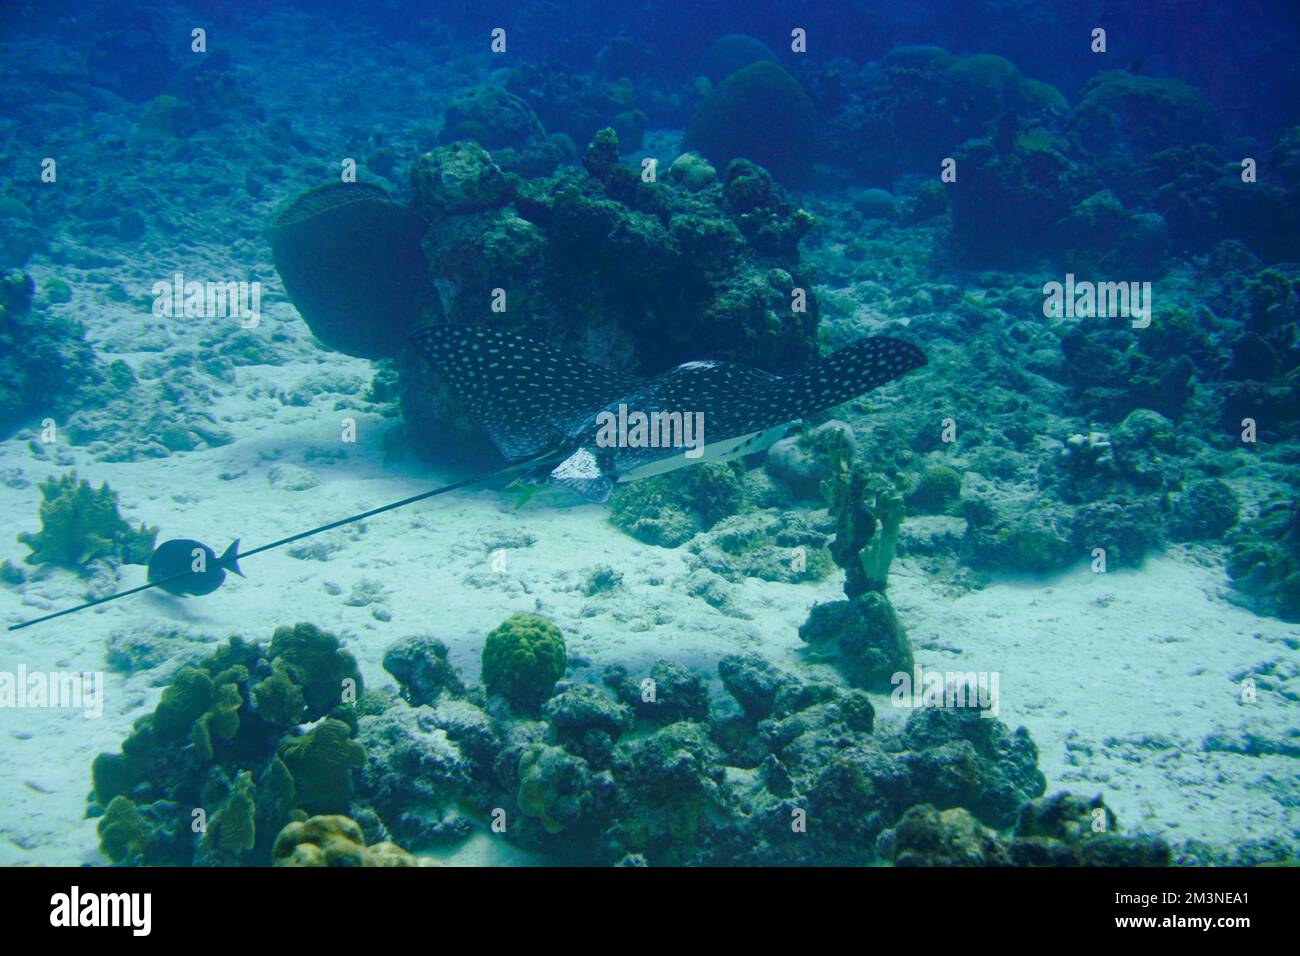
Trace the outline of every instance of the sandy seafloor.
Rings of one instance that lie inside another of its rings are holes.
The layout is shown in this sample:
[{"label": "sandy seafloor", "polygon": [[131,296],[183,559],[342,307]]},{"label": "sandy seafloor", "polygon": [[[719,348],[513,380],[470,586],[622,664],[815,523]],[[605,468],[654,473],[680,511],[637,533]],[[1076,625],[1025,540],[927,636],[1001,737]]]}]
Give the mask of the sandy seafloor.
[{"label": "sandy seafloor", "polygon": [[[569,679],[594,680],[613,662],[635,671],[665,657],[712,673],[719,656],[752,649],[807,676],[840,680],[829,667],[806,663],[797,631],[812,604],[842,596],[839,573],[818,584],[785,585],[752,579],[730,588],[733,604],[751,618],[730,617],[686,591],[689,552],[642,545],[609,524],[603,506],[560,507],[537,500],[516,512],[513,498],[489,490],[457,493],[317,538],[338,547],[324,561],[292,557],[285,549],[248,559],[245,572],[211,597],[187,600],[145,594],[1,638],[0,670],[105,669],[107,643],[115,632],[151,639],[168,654],[157,666],[128,675],[108,670],[105,714],[97,721],[59,710],[8,710],[0,718],[0,864],[105,862],[85,806],[94,755],[117,750],[135,720],[153,709],[173,668],[233,634],[268,642],[275,627],[308,620],[345,638],[371,688],[393,683],[380,664],[385,648],[411,633],[445,640],[466,680],[477,681],[482,638],[512,610],[538,611],[561,623],[570,645]],[[234,437],[232,444],[153,460],[109,464],[66,444],[42,458],[20,437],[0,443],[0,558],[20,564],[27,551],[13,535],[38,529],[39,480],[69,470],[117,490],[127,519],[160,526],[159,540],[193,536],[220,550],[237,536],[246,548],[461,477],[406,461],[386,463],[382,435],[392,424],[355,399],[372,377],[371,363],[318,349],[281,290],[260,232],[274,204],[317,182],[345,126],[436,124],[448,91],[475,81],[462,64],[430,64],[414,51],[382,64],[297,16],[277,15],[234,44],[248,82],[272,113],[288,111],[321,152],[314,170],[297,169],[281,144],[250,142],[228,128],[199,135],[189,167],[136,169],[151,196],[167,205],[171,229],[130,251],[106,250],[117,266],[38,256],[26,267],[41,288],[55,276],[73,285],[72,302],[38,306],[83,321],[99,357],[139,363],[178,354],[211,334],[230,335],[228,320],[155,320],[137,303],[179,267],[194,277],[256,276],[265,286],[262,323],[277,333],[285,365],[236,367],[233,384],[212,379],[214,420]],[[1272,661],[1300,667],[1300,628],[1228,604],[1221,551],[1175,549],[1131,569],[1094,576],[1085,565],[1052,579],[1002,581],[965,594],[902,557],[891,572],[890,594],[924,668],[1000,672],[1002,720],[1028,727],[1050,789],[1103,794],[1125,828],[1226,844],[1280,837],[1292,843],[1300,827],[1294,755],[1245,755],[1206,740],[1237,741],[1253,736],[1299,748],[1289,698],[1270,692],[1251,705],[1240,701],[1240,679]],[[0,586],[0,617],[6,624],[82,601],[86,583],[67,571],[34,571],[24,590]],[[237,221],[209,212],[208,202],[246,155],[285,173]],[[519,852],[480,834],[450,856],[457,862],[528,862]],[[580,587],[587,569],[609,564],[623,574],[622,588],[589,598]],[[271,472],[286,465],[311,470],[320,484],[302,492],[271,485]],[[88,139],[130,131],[129,117],[98,111],[83,132]],[[351,413],[359,420],[358,443],[339,443],[340,421]],[[128,566],[117,586],[140,584],[145,568]],[[903,717],[877,695],[879,720]],[[505,572],[492,570],[490,554],[505,547]],[[356,592],[375,601],[349,604]]]},{"label": "sandy seafloor", "polygon": [[[610,525],[601,506],[562,507],[535,501],[516,511],[513,497],[488,489],[436,499],[322,537],[338,547],[326,561],[293,558],[284,549],[247,559],[246,574],[206,598],[180,599],[149,593],[6,636],[0,665],[40,670],[104,668],[107,641],[115,631],[158,634],[170,660],[130,676],[108,671],[105,715],[96,721],[68,711],[29,709],[6,712],[0,740],[0,864],[100,862],[94,821],[84,818],[91,760],[102,750],[115,751],[135,719],[152,710],[174,665],[233,633],[265,642],[277,626],[308,620],[345,637],[369,687],[393,683],[380,664],[385,649],[406,634],[429,633],[448,643],[454,663],[474,681],[483,636],[513,610],[537,611],[563,623],[572,656],[568,676],[598,681],[603,666],[619,662],[635,672],[664,657],[712,672],[719,656],[752,649],[785,666],[836,681],[830,668],[806,662],[797,630],[811,604],[841,595],[839,574],[817,584],[788,585],[751,579],[732,588],[733,603],[753,619],[730,617],[685,590],[688,551],[645,546]],[[1254,615],[1223,600],[1224,571],[1211,557],[1170,551],[1133,570],[1093,574],[1085,564],[1057,578],[1002,582],[962,595],[900,558],[891,575],[891,594],[924,668],[1000,672],[1002,720],[1031,730],[1050,788],[1103,794],[1126,828],[1224,843],[1288,836],[1300,825],[1300,808],[1286,798],[1295,758],[1206,750],[1207,737],[1286,736],[1287,700],[1271,693],[1245,705],[1236,678],[1279,656],[1297,657],[1300,628]],[[386,466],[380,440],[388,422],[362,417],[357,443],[332,465],[313,460],[323,447],[337,448],[337,412],[330,402],[290,407],[265,397],[320,368],[302,363],[242,368],[215,413],[240,438],[230,445],[150,462],[115,464],[85,461],[74,447],[60,459],[120,492],[125,516],[163,526],[160,538],[194,536],[220,549],[236,534],[249,546],[419,491],[455,476],[410,465]],[[0,506],[10,527],[35,529],[36,481],[65,469],[35,459],[21,441],[0,444],[0,460],[33,484],[0,487]],[[0,589],[0,612],[7,623],[81,601],[86,585],[69,572],[55,571],[28,583],[26,596],[11,588]],[[479,836],[450,857],[459,862],[521,861],[518,852]],[[285,463],[311,469],[319,486],[305,491],[272,490],[268,473]],[[580,587],[586,571],[603,563],[623,572],[623,587],[588,598]],[[366,362],[322,353],[319,361],[365,376]],[[144,581],[144,567],[128,565],[120,575],[123,588]],[[294,323],[291,306],[280,302],[265,320]],[[6,535],[0,554],[18,563],[24,549]],[[903,716],[881,694],[875,699],[882,720]],[[349,605],[357,585],[378,600],[362,607]],[[504,547],[505,571],[492,570],[492,551]]]}]

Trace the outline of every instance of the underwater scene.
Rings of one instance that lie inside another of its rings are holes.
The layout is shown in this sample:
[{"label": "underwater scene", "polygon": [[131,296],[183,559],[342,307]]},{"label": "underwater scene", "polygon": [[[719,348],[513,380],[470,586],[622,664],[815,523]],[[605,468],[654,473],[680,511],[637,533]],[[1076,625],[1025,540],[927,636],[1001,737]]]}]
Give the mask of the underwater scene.
[{"label": "underwater scene", "polygon": [[0,3],[0,833],[0,866],[785,866],[1214,867],[1294,864],[1300,840],[1300,9],[1290,0],[974,0],[901,3],[315,0]]}]

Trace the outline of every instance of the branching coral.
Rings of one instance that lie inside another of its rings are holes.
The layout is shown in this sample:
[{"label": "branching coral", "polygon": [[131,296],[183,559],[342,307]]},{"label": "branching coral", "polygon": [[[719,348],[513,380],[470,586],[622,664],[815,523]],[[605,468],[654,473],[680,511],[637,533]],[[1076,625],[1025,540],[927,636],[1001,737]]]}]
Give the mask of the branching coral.
[{"label": "branching coral", "polygon": [[831,546],[832,557],[846,572],[845,592],[850,599],[869,592],[885,592],[888,572],[893,559],[905,510],[902,497],[896,488],[881,476],[873,476],[854,466],[851,457],[839,452],[832,459],[832,476],[822,483],[822,493],[836,522],[836,537]]},{"label": "branching coral", "polygon": [[92,562],[102,560],[125,564],[148,562],[158,530],[142,525],[134,531],[118,512],[118,496],[106,483],[95,489],[84,479],[78,480],[75,471],[59,477],[51,477],[41,484],[42,501],[39,511],[42,527],[40,533],[20,533],[17,540],[31,548],[28,564],[52,564],[84,572]]}]

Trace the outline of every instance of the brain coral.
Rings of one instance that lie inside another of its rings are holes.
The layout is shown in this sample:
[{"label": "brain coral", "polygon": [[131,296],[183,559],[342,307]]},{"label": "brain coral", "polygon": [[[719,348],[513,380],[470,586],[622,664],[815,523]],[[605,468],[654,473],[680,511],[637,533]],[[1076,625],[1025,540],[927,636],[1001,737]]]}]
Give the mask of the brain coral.
[{"label": "brain coral", "polygon": [[555,625],[538,615],[515,613],[487,636],[482,657],[482,679],[488,690],[500,694],[521,707],[535,708],[548,698],[566,667],[566,653],[563,635]]},{"label": "brain coral", "polygon": [[702,73],[715,83],[719,82],[741,69],[760,61],[776,62],[776,56],[768,45],[750,36],[743,34],[727,34],[714,41],[705,53],[701,62]]},{"label": "brain coral", "polygon": [[741,157],[756,161],[783,182],[798,182],[808,175],[816,132],[812,105],[801,86],[777,64],[765,60],[751,64],[728,77],[703,101],[688,125],[683,141],[683,149],[699,152],[713,163],[724,165],[732,159]]}]

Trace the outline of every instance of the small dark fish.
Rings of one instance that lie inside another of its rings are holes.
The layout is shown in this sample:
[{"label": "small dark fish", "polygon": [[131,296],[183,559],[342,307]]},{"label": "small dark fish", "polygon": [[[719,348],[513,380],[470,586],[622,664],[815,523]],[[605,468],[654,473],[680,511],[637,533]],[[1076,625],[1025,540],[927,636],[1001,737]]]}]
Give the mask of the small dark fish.
[{"label": "small dark fish", "polygon": [[[207,545],[192,539],[172,539],[158,546],[151,557],[148,567],[148,581],[153,582],[165,582],[157,585],[169,593],[180,596],[189,595],[198,596],[212,593],[224,583],[227,569],[243,577],[237,563],[239,539],[235,540],[220,558]],[[170,581],[166,579],[189,572],[187,576]]]}]

